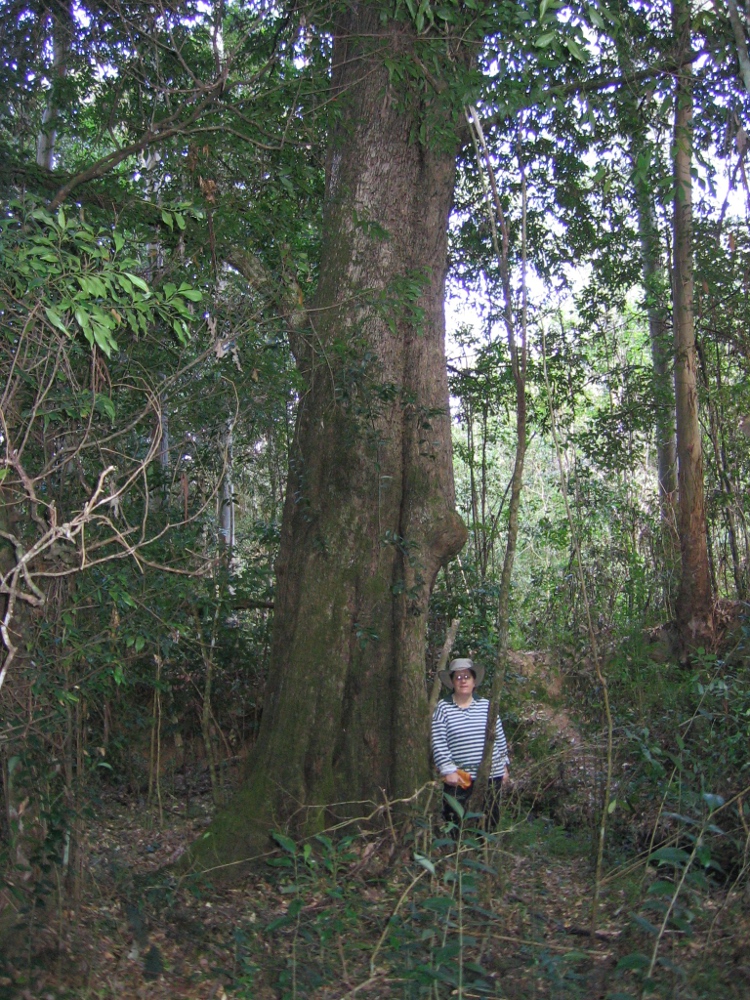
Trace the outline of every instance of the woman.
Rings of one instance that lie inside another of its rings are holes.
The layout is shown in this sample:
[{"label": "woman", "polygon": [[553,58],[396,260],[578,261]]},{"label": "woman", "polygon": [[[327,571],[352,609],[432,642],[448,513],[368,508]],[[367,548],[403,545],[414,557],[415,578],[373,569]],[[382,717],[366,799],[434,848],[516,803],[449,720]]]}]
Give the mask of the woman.
[{"label": "woman", "polygon": [[[484,679],[484,668],[473,664],[470,658],[457,658],[452,661],[447,670],[439,672],[442,682],[453,691],[452,698],[438,703],[432,719],[432,744],[433,758],[445,784],[445,794],[454,797],[462,806],[468,801],[483,756],[489,703],[487,699],[474,697],[474,691]],[[485,803],[485,813],[491,828],[495,826],[499,815],[499,800],[502,783],[509,781],[507,745],[501,720],[498,716],[492,759],[489,794]],[[450,803],[444,797],[443,813],[444,819],[455,821],[457,817]],[[462,775],[462,771],[469,774],[470,782]]]}]

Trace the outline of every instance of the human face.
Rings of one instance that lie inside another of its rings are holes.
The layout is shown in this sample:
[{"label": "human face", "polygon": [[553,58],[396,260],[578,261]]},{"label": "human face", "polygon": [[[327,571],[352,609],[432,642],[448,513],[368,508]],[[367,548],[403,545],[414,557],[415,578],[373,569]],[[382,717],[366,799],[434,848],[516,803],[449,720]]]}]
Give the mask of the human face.
[{"label": "human face", "polygon": [[452,678],[455,691],[460,694],[469,694],[473,692],[476,682],[474,674],[469,670],[460,670],[452,674]]}]

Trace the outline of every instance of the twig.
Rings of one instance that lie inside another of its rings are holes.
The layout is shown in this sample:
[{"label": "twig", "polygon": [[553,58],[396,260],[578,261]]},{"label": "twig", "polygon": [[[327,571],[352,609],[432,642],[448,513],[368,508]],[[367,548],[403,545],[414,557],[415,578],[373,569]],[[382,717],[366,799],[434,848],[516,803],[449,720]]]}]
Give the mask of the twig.
[{"label": "twig", "polygon": [[[507,935],[493,934],[487,935],[493,940],[497,940],[524,946],[539,948],[566,953],[570,952],[570,945],[561,945],[555,944],[547,940],[536,941]],[[610,958],[611,952],[605,952],[594,949],[580,949],[584,954],[599,958]]]}]

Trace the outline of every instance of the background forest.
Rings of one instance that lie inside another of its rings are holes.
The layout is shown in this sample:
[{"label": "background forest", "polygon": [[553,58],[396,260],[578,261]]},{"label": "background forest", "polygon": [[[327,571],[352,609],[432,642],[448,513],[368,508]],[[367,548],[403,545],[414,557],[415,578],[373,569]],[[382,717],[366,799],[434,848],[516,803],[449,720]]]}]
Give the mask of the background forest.
[{"label": "background forest", "polygon": [[[0,779],[0,997],[101,997],[746,997],[750,988],[748,589],[750,456],[748,148],[750,4],[719,1],[403,0],[356,2],[5,0],[0,3]],[[457,842],[440,829],[425,739],[437,662],[451,652],[482,662],[511,746],[513,781],[496,835],[479,837],[471,814]],[[450,319],[443,356],[443,293]]]}]

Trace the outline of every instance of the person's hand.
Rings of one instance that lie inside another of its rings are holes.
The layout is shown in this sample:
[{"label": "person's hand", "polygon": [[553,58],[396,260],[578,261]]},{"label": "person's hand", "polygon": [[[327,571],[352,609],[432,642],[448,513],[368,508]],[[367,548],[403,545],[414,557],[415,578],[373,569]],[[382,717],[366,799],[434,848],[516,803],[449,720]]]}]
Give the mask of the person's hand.
[{"label": "person's hand", "polygon": [[462,784],[462,779],[460,775],[458,769],[448,774],[443,775],[443,780],[446,784],[454,786],[458,786]]},{"label": "person's hand", "polygon": [[460,768],[442,777],[445,783],[452,786],[459,786],[465,789],[470,787],[472,783],[472,778],[468,772]]}]

